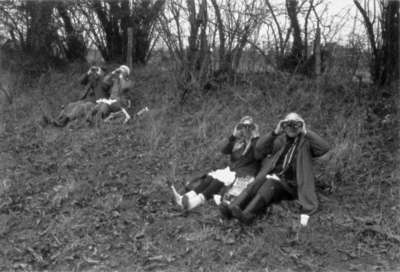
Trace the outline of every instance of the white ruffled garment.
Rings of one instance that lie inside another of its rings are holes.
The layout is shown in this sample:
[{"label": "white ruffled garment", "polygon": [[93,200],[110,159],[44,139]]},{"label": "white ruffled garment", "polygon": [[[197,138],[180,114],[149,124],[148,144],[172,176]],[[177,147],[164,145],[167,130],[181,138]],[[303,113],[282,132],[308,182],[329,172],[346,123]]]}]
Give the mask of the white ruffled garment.
[{"label": "white ruffled garment", "polygon": [[227,186],[231,185],[234,181],[236,177],[236,173],[230,170],[229,165],[227,168],[215,170],[207,174],[213,178],[218,180],[224,183],[225,186]]},{"label": "white ruffled garment", "polygon": [[114,99],[108,99],[102,98],[97,100],[96,99],[96,103],[104,103],[110,105],[118,101]]}]

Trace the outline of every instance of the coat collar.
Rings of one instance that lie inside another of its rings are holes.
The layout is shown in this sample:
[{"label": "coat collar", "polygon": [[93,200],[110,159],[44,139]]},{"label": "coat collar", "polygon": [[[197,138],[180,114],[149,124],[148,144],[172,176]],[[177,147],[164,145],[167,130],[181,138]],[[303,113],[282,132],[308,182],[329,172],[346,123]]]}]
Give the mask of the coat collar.
[{"label": "coat collar", "polygon": [[[278,146],[278,152],[281,153],[283,152],[285,145],[286,147],[287,141],[287,137],[286,135],[282,135],[280,138]],[[304,143],[305,139],[304,134],[301,134],[297,137],[300,137],[298,141],[298,148],[302,146]]]}]

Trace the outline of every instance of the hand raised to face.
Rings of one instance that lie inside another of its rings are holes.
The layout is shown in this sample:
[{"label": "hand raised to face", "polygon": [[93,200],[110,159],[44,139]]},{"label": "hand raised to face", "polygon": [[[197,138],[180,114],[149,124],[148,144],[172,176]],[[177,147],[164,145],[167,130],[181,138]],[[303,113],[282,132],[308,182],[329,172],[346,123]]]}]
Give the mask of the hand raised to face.
[{"label": "hand raised to face", "polygon": [[285,121],[281,120],[280,120],[277,125],[275,129],[274,128],[274,133],[278,135],[282,133],[283,133],[282,123]]},{"label": "hand raised to face", "polygon": [[254,122],[253,118],[250,116],[245,116],[240,119],[240,120],[235,126],[233,132],[233,136],[237,137],[235,138],[240,138],[247,141],[248,140],[254,137],[258,137],[259,136],[258,127]]},{"label": "hand raised to face", "polygon": [[236,125],[234,129],[234,136],[240,138],[250,138],[253,132],[256,128],[256,125],[252,123],[240,123]]}]

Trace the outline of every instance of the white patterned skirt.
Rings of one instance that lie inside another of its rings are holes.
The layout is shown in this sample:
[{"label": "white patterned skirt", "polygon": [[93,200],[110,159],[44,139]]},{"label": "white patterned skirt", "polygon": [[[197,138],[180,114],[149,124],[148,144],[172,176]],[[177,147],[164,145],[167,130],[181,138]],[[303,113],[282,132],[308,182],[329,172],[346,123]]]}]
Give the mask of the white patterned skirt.
[{"label": "white patterned skirt", "polygon": [[247,177],[236,177],[230,189],[225,193],[222,200],[228,204],[236,197],[240,195],[247,187],[250,184],[254,181],[254,177],[250,176],[245,176]]}]

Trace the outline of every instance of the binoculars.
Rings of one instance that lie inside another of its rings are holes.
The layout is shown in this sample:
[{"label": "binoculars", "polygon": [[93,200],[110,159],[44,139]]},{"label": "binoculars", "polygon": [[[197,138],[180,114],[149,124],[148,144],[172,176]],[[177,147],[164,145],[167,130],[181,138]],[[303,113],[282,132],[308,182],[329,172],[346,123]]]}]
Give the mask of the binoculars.
[{"label": "binoculars", "polygon": [[88,74],[100,74],[101,70],[101,68],[97,66],[92,66],[87,73]]},{"label": "binoculars", "polygon": [[303,126],[303,122],[299,121],[286,121],[282,123],[281,126],[283,129],[288,128],[288,127],[297,129],[302,127]]},{"label": "binoculars", "polygon": [[251,130],[255,128],[255,125],[253,124],[241,124],[243,123],[237,125],[237,127],[238,130],[244,129],[248,129]]}]

